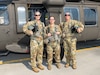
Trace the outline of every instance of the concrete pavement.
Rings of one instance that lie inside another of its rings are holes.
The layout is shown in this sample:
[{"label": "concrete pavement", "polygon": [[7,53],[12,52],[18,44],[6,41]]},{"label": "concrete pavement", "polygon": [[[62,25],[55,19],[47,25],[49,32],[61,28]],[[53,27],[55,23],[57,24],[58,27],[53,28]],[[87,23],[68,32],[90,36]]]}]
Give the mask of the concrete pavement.
[{"label": "concrete pavement", "polygon": [[[15,63],[8,63],[0,65],[0,75],[100,75],[100,47],[96,47],[94,48],[90,48],[83,50],[79,52],[78,51],[76,56],[77,58],[77,69],[73,70],[71,67],[67,68],[64,67],[65,62],[65,58],[62,60],[61,65],[61,69],[57,69],[54,63],[52,66],[52,70],[48,70],[47,67],[45,58],[43,64],[45,68],[45,70],[41,71],[41,69],[39,73],[37,73],[33,72],[31,68],[30,61],[31,60],[22,61]],[[12,56],[9,56],[10,59]]]}]

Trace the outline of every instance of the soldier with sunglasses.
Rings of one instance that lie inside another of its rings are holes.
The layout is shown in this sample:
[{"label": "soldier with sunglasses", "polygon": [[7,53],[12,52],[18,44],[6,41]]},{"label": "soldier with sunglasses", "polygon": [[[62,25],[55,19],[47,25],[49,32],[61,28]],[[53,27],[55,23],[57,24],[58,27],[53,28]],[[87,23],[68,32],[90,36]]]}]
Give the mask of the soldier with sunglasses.
[{"label": "soldier with sunglasses", "polygon": [[65,14],[65,22],[62,22],[60,25],[62,32],[62,37],[63,45],[65,53],[66,62],[65,66],[66,68],[70,66],[71,64],[72,66],[73,70],[74,69],[78,68],[76,66],[76,44],[77,40],[75,36],[77,33],[81,33],[84,29],[84,26],[81,22],[74,20],[71,19],[71,13],[67,12]]},{"label": "soldier with sunglasses", "polygon": [[35,14],[35,20],[28,22],[23,26],[23,32],[28,35],[29,35],[31,39],[30,42],[30,49],[31,61],[31,65],[34,72],[39,72],[39,69],[44,70],[44,68],[42,64],[43,59],[42,61],[43,53],[43,38],[44,30],[45,26],[44,28],[44,23],[40,21],[40,19],[41,15],[39,11],[36,11]]}]

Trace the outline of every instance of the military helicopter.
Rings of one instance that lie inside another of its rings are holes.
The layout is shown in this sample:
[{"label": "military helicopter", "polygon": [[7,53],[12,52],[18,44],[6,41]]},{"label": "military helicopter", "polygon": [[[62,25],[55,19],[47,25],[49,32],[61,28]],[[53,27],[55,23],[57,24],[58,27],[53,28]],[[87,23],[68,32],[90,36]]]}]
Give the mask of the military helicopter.
[{"label": "military helicopter", "polygon": [[[84,32],[81,33],[80,36],[77,36],[79,42],[80,41],[84,41],[88,40],[99,39],[100,37],[100,24],[99,26],[100,20],[100,14],[99,16],[100,10],[100,1],[98,0],[0,0],[0,51],[4,51],[5,50],[13,52],[22,53],[29,53],[29,40],[30,40],[29,36],[24,34],[22,30],[23,25],[27,22],[33,20],[34,20],[34,12],[38,10],[39,11],[40,11],[42,15],[41,17],[41,21],[43,21],[47,26],[49,16],[51,15],[55,17],[56,21],[56,24],[58,24],[63,21],[64,21],[64,14],[67,10],[68,11],[71,13],[71,18],[77,20],[81,21],[85,26],[85,28]],[[63,57],[63,52],[62,50],[61,54],[62,52],[61,57]]]}]

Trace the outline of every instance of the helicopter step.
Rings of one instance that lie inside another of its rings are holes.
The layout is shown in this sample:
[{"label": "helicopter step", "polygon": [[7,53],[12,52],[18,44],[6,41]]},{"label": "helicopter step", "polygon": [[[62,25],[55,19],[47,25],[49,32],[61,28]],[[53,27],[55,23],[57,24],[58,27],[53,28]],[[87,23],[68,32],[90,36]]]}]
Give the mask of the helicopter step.
[{"label": "helicopter step", "polygon": [[16,43],[12,43],[14,44],[6,45],[6,48],[8,51],[21,53],[29,53],[29,47],[24,45],[20,45]]}]

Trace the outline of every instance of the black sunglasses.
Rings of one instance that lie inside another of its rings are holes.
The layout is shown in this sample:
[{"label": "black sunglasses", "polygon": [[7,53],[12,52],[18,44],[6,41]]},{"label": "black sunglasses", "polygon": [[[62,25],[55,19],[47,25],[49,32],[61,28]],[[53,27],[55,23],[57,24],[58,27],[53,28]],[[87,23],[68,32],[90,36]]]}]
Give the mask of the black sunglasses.
[{"label": "black sunglasses", "polygon": [[39,15],[34,15],[37,16],[41,16]]},{"label": "black sunglasses", "polygon": [[70,16],[70,14],[65,14],[65,16]]}]

